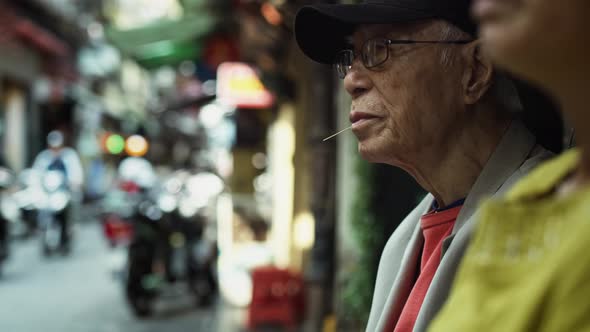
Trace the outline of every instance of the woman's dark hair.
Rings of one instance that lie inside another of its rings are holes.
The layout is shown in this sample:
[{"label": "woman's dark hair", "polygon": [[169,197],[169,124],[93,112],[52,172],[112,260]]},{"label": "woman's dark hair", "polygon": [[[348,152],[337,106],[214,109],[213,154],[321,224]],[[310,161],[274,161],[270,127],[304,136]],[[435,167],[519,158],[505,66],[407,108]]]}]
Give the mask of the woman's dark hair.
[{"label": "woman's dark hair", "polygon": [[515,85],[519,95],[523,110],[519,115],[523,122],[536,137],[539,144],[551,151],[557,153],[561,152],[564,148],[565,135],[564,132],[564,122],[558,105],[554,98],[537,86],[531,84],[518,79],[512,79]]}]

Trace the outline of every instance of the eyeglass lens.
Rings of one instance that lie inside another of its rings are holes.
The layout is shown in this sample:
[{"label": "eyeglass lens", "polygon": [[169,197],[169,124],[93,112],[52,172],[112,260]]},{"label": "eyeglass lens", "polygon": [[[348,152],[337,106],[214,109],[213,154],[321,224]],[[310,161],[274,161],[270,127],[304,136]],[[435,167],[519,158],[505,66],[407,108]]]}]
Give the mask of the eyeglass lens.
[{"label": "eyeglass lens", "polygon": [[[373,68],[385,62],[388,57],[388,45],[386,39],[371,39],[364,44],[361,50],[361,56],[363,64],[366,68]],[[354,60],[354,52],[351,50],[344,50],[338,53],[335,63],[335,65],[339,78],[344,79],[351,67]]]},{"label": "eyeglass lens", "polygon": [[354,54],[352,50],[344,50],[340,52],[339,52],[337,56],[336,63],[335,63],[338,75],[340,79],[344,79],[348,72],[352,64],[354,58]]},{"label": "eyeglass lens", "polygon": [[366,68],[370,68],[375,67],[381,64],[387,60],[388,54],[388,47],[387,40],[383,39],[371,39],[366,42],[363,46],[361,54],[362,54],[363,63]]}]

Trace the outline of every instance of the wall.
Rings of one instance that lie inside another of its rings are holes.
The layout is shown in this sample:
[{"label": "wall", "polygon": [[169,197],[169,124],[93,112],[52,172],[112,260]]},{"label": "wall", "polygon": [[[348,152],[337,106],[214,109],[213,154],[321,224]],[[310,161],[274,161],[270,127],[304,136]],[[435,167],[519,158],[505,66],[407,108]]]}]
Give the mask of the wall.
[{"label": "wall", "polygon": [[36,153],[41,147],[39,143],[39,114],[37,105],[31,102],[32,90],[39,77],[40,65],[39,55],[26,48],[15,43],[5,41],[0,44],[0,89],[1,100],[2,122],[2,152],[10,165],[16,172],[28,166]]}]

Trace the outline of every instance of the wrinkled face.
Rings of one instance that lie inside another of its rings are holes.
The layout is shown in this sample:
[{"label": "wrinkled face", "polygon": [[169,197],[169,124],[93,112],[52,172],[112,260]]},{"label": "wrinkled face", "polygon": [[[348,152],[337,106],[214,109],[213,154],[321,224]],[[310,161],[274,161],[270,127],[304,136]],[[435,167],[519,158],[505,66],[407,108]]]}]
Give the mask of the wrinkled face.
[{"label": "wrinkled face", "polygon": [[[444,47],[456,48],[450,54],[453,58],[463,45],[413,45],[389,45],[390,57],[386,62],[375,68],[368,69],[364,67],[357,52],[351,69],[344,79],[344,87],[352,97],[351,111],[350,115],[354,133],[358,139],[358,149],[363,158],[371,162],[386,163],[407,169],[414,168],[413,164],[425,160],[425,154],[444,153],[446,140],[453,132],[455,120],[465,107],[462,97],[461,88],[462,60],[457,58],[446,66],[442,64],[441,53]],[[392,39],[440,40],[440,28],[432,22],[402,27],[387,25],[364,25],[359,27],[351,38],[356,53],[369,38],[382,37]]]},{"label": "wrinkled face", "polygon": [[587,23],[590,16],[590,0],[475,0],[472,10],[474,15],[480,22],[480,34],[485,48],[493,59],[499,64],[511,70],[538,82],[543,83],[566,78],[574,65],[587,63],[589,54],[589,31]]}]

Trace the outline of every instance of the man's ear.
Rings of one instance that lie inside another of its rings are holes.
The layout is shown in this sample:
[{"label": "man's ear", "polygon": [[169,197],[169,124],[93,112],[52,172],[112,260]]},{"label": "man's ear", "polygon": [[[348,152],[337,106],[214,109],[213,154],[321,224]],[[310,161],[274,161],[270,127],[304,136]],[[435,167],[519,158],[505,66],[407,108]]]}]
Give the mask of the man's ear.
[{"label": "man's ear", "polygon": [[464,93],[464,100],[466,104],[474,104],[482,98],[488,90],[492,82],[494,71],[493,64],[488,56],[481,51],[480,41],[478,40],[467,45],[463,49],[462,55],[463,55],[466,65],[462,81]]}]

